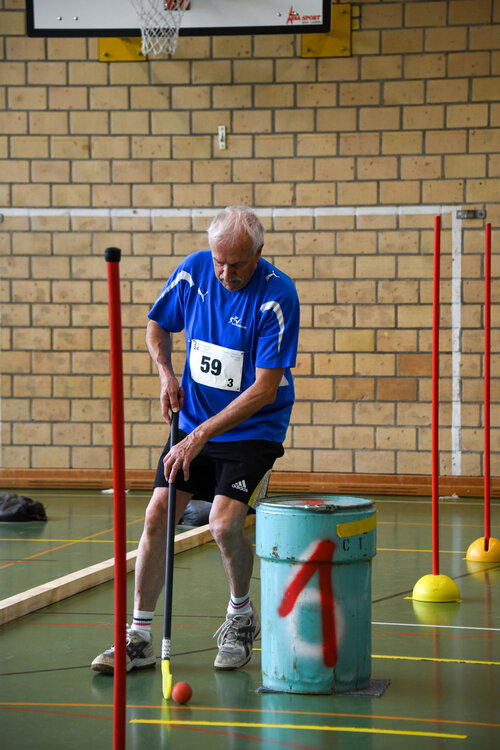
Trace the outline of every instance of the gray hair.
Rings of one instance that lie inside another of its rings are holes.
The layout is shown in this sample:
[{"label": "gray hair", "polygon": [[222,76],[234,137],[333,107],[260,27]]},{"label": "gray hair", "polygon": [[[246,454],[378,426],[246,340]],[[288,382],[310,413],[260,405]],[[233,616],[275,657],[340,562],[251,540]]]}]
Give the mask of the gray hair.
[{"label": "gray hair", "polygon": [[259,219],[256,214],[251,208],[244,206],[229,206],[220,211],[213,219],[207,231],[209,242],[228,239],[243,228],[251,240],[254,255],[264,243],[264,229]]}]

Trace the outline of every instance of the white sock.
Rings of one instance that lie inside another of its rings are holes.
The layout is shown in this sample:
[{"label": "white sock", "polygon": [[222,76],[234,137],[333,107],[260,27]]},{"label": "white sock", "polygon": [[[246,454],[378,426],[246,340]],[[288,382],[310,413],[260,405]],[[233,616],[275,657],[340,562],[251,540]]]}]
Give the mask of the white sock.
[{"label": "white sock", "polygon": [[151,630],[154,611],[145,611],[134,609],[133,614],[133,622],[131,628],[136,633],[145,640],[151,640],[152,636]]},{"label": "white sock", "polygon": [[249,615],[252,611],[250,603],[250,595],[249,593],[242,597],[235,597],[232,593],[228,604],[227,613],[230,614]]}]

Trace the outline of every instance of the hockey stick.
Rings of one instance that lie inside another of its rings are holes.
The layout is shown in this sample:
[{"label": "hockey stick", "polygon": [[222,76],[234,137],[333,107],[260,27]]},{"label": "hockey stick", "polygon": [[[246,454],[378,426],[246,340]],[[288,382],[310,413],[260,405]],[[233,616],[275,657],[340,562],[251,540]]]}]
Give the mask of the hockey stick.
[{"label": "hockey stick", "polygon": [[[172,684],[172,675],[170,669],[171,645],[172,607],[174,550],[176,503],[176,490],[175,481],[169,484],[168,501],[167,532],[165,562],[164,616],[161,656],[162,691],[164,699],[169,700],[171,696]],[[177,443],[178,412],[173,412],[170,437],[170,449]]]}]

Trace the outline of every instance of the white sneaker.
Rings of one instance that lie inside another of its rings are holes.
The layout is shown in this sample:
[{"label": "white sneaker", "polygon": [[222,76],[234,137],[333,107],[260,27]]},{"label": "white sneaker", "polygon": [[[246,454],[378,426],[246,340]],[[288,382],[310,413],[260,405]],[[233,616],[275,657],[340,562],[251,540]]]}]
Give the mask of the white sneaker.
[{"label": "white sneaker", "polygon": [[[152,639],[148,641],[144,639],[127,625],[126,652],[126,672],[130,671],[135,668],[137,669],[155,666],[156,660],[152,644]],[[114,654],[115,648],[114,645],[96,657],[90,667],[95,671],[110,674],[114,674]]]},{"label": "white sneaker", "polygon": [[260,617],[250,602],[252,610],[251,615],[237,614],[227,614],[224,622],[214,635],[214,637],[218,636],[217,643],[219,651],[214,663],[215,669],[230,670],[244,666],[251,659],[253,643],[260,631]]}]

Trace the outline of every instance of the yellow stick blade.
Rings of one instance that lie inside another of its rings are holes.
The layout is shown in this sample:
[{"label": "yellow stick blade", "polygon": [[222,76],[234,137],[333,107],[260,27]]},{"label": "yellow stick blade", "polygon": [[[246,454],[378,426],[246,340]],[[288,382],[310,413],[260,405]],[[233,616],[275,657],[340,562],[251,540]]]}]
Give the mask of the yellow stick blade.
[{"label": "yellow stick blade", "polygon": [[171,696],[172,684],[172,676],[170,672],[170,662],[167,658],[161,662],[162,684],[162,690],[163,696],[165,700],[169,700]]}]

